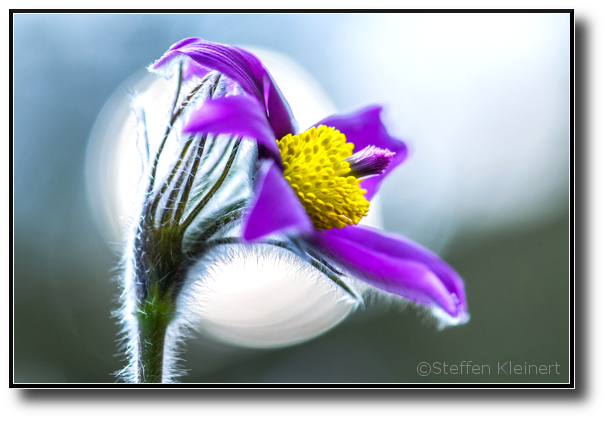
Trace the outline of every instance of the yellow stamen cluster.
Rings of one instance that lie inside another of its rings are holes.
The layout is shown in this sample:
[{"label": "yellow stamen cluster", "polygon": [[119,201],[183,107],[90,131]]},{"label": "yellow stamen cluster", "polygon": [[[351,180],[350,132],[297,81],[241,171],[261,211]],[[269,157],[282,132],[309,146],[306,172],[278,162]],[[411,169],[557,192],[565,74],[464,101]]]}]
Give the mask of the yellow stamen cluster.
[{"label": "yellow stamen cluster", "polygon": [[369,203],[362,195],[367,192],[359,187],[359,181],[353,176],[344,176],[350,172],[349,163],[342,159],[352,156],[353,144],[347,142],[345,136],[336,129],[320,125],[298,135],[287,135],[278,141],[279,148],[284,168],[283,175],[298,196],[301,203],[312,220],[316,229],[342,228],[348,225],[357,224],[368,210]]}]

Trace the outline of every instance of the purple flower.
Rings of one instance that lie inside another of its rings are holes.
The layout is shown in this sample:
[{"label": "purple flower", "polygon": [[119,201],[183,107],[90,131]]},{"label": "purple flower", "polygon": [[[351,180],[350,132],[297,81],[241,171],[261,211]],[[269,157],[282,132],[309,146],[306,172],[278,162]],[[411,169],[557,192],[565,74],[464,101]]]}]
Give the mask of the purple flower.
[{"label": "purple flower", "polygon": [[383,179],[407,158],[407,148],[403,142],[390,136],[380,119],[381,107],[372,106],[350,114],[330,116],[305,132],[297,134],[290,107],[269,73],[255,56],[237,47],[212,43],[201,39],[189,38],[174,45],[150,69],[157,71],[169,71],[173,60],[183,61],[188,75],[219,71],[239,88],[235,94],[205,101],[192,115],[183,132],[198,133],[231,134],[255,139],[259,147],[260,164],[255,179],[255,194],[244,222],[243,240],[287,244],[273,240],[279,233],[289,239],[294,249],[334,280],[339,280],[343,269],[371,286],[431,308],[444,324],[458,324],[468,321],[465,292],[462,280],[447,264],[434,254],[404,237],[357,225],[367,210]]}]

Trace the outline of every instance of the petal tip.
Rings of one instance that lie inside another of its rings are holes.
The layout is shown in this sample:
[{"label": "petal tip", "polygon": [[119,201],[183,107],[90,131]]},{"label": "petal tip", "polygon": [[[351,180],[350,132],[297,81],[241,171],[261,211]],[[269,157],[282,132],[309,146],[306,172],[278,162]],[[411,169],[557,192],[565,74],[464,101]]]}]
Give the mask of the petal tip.
[{"label": "petal tip", "polygon": [[247,212],[242,237],[245,242],[252,242],[258,239],[275,234],[292,235],[305,235],[311,233],[314,229],[310,219],[289,185],[283,177],[282,172],[273,161],[266,161],[261,166],[256,182],[255,197]]},{"label": "petal tip", "polygon": [[469,313],[465,310],[465,305],[460,304],[456,306],[456,310],[452,314],[439,307],[432,307],[431,311],[432,315],[436,318],[439,330],[442,330],[446,327],[466,324],[469,321],[470,317]]}]

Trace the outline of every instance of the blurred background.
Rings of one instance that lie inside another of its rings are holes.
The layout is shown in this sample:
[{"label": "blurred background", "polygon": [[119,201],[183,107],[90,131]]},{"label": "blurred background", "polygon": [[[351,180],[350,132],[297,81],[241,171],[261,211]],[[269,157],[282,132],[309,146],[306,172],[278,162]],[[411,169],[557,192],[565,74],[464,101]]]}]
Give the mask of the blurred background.
[{"label": "blurred background", "polygon": [[[112,280],[119,258],[120,238],[99,214],[100,202],[91,191],[91,159],[94,128],[109,99],[126,94],[125,84],[179,40],[194,36],[214,41],[251,47],[289,65],[311,88],[289,90],[276,78],[292,105],[311,93],[325,108],[344,113],[375,102],[386,106],[382,117],[392,133],[410,144],[412,156],[384,182],[377,210],[383,228],[410,237],[437,252],[459,272],[465,282],[471,319],[467,324],[439,331],[413,308],[373,301],[325,334],[296,346],[273,349],[253,349],[231,345],[197,334],[186,343],[184,382],[563,382],[569,381],[569,185],[570,21],[566,14],[136,15],[29,15],[14,16],[14,379],[17,383],[68,382],[115,382],[113,372],[124,366],[115,346],[119,328],[109,314],[117,308],[118,284]],[[492,375],[417,375],[419,362],[459,364],[463,361],[490,365]],[[514,376],[496,375],[498,363],[559,364],[561,374]]]}]

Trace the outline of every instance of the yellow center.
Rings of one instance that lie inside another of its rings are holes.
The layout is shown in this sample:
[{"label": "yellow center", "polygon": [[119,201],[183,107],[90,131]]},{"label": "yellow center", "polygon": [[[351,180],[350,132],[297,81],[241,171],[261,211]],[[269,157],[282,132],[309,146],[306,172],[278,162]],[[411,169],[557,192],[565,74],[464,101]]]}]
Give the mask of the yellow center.
[{"label": "yellow center", "polygon": [[305,132],[294,136],[289,134],[277,141],[279,148],[284,168],[283,175],[298,196],[301,203],[311,218],[316,229],[342,228],[348,225],[357,224],[368,210],[369,203],[362,195],[367,192],[359,187],[359,181],[353,176],[344,176],[350,172],[349,162],[342,160],[352,155],[353,144],[347,142],[345,136],[336,129],[322,126],[313,127]]}]

